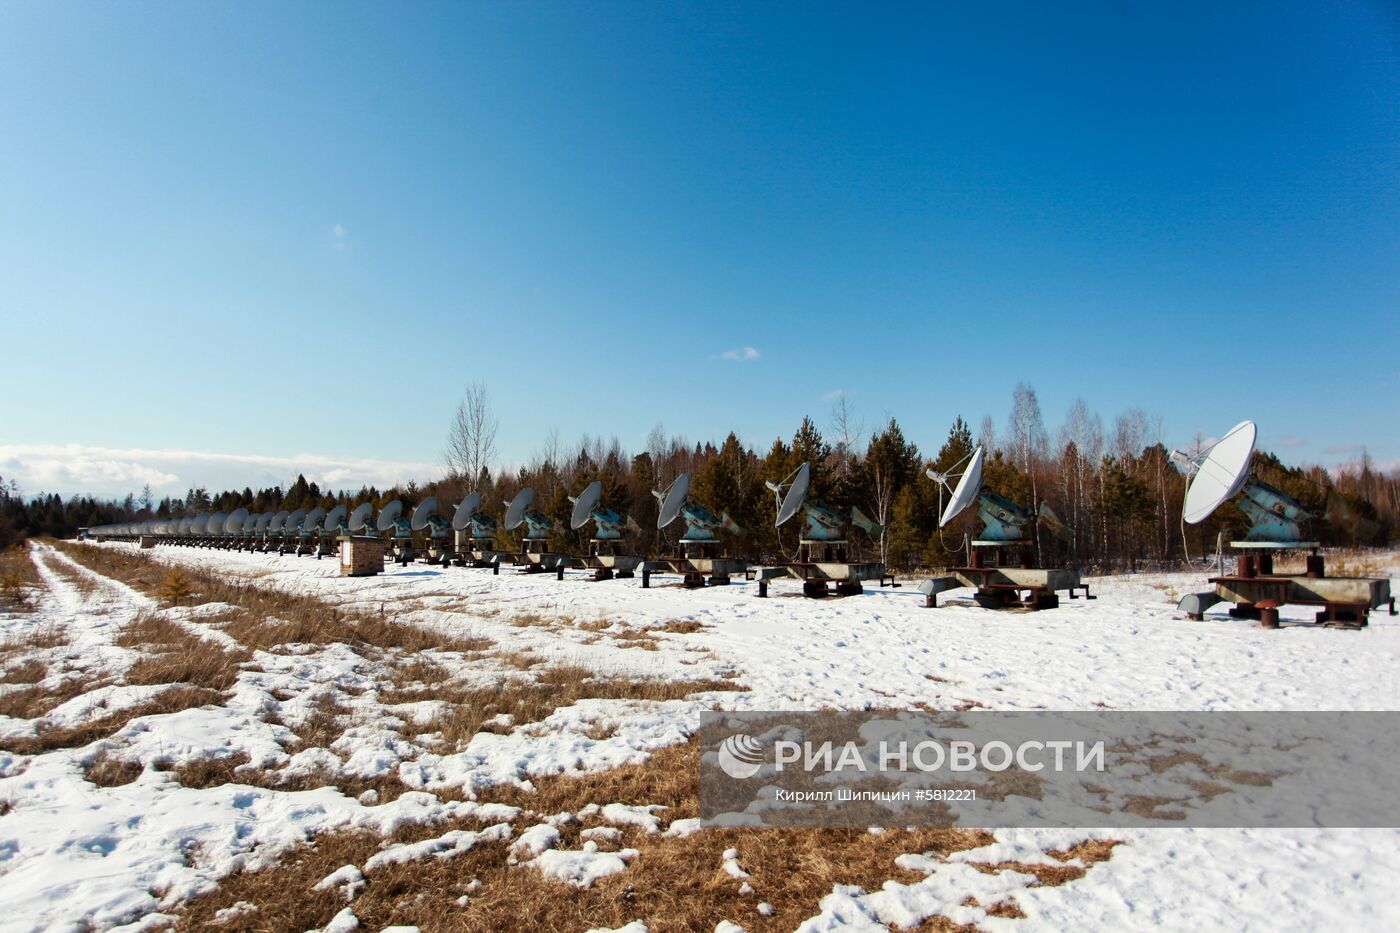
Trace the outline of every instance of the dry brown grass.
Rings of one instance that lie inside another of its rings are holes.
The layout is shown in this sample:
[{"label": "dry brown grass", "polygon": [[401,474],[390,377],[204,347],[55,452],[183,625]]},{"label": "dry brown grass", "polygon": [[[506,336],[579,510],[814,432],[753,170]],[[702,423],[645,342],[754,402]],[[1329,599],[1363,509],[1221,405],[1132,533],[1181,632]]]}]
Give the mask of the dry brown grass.
[{"label": "dry brown grass", "polygon": [[251,783],[252,774],[235,774],[236,769],[247,765],[250,760],[246,752],[238,752],[231,755],[199,758],[171,769],[181,785],[194,788],[209,788],[231,783]]},{"label": "dry brown grass", "polygon": [[34,684],[44,679],[47,672],[46,666],[36,659],[31,658],[8,666],[0,671],[0,683],[7,684]]},{"label": "dry brown grass", "polygon": [[[580,931],[595,927],[616,927],[640,918],[654,931],[712,931],[719,920],[729,919],[754,932],[789,930],[819,911],[818,903],[837,884],[854,884],[875,891],[887,880],[915,882],[923,875],[898,869],[893,862],[901,853],[948,853],[988,844],[994,837],[984,831],[948,829],[870,833],[857,830],[708,830],[682,838],[662,837],[628,826],[617,844],[603,843],[605,849],[629,845],[641,851],[627,870],[580,891],[546,879],[528,866],[509,866],[506,843],[485,844],[456,859],[417,861],[368,873],[369,886],[352,904],[364,929],[407,923],[436,931]],[[215,891],[186,905],[176,929],[199,929],[210,923],[215,912],[239,901],[254,903],[259,909],[227,925],[232,930],[306,929],[324,924],[346,904],[338,892],[311,892],[312,885],[344,864],[361,865],[382,847],[383,839],[369,832],[329,833],[288,855],[274,868],[229,876]],[[508,787],[486,794],[485,798],[528,808],[536,815],[578,811],[589,803],[663,804],[667,821],[696,815],[698,750],[693,744],[658,750],[648,762],[584,776],[536,778],[534,794]],[[733,846],[755,892],[739,895],[740,881],[722,872],[722,853]],[[1090,842],[1052,856],[1098,861],[1111,855],[1112,843]],[[408,827],[395,834],[396,843],[430,838],[454,826]],[[1036,866],[1047,883],[1063,883],[1083,874],[1085,869]],[[579,848],[580,830],[597,821],[561,826],[564,848]],[[987,908],[996,916],[1018,917],[1021,908],[1010,898]],[[455,903],[473,878],[481,882],[464,908]],[[919,928],[933,930],[961,929],[935,917]],[[755,906],[762,900],[774,906],[772,916],[759,916]],[[516,821],[517,831],[535,822],[534,815]]]},{"label": "dry brown grass", "polygon": [[217,691],[229,690],[237,680],[240,664],[250,659],[249,653],[231,651],[213,642],[201,638],[177,624],[156,614],[143,613],[122,631],[115,643],[140,650],[144,655],[125,673],[125,682],[135,685],[185,684]]},{"label": "dry brown grass", "polygon": [[704,631],[706,626],[694,619],[675,619],[653,628],[652,631],[657,631],[676,634],[691,634]]},{"label": "dry brown grass", "polygon": [[38,596],[44,589],[44,583],[37,570],[27,545],[17,545],[0,550],[0,608],[24,612],[31,611],[36,607]]},{"label": "dry brown grass", "polygon": [[104,787],[121,786],[135,781],[143,771],[142,766],[138,763],[118,758],[108,752],[104,752],[84,768],[85,778],[91,783]]}]

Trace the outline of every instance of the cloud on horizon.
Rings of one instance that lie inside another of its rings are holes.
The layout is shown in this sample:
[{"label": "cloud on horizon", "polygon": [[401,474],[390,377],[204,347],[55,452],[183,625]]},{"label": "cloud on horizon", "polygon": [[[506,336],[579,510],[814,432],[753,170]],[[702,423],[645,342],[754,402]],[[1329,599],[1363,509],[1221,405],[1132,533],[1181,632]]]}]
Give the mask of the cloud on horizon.
[{"label": "cloud on horizon", "polygon": [[412,479],[422,482],[436,478],[443,471],[439,465],[422,462],[340,457],[307,453],[278,457],[178,450],[120,449],[71,444],[0,444],[0,477],[17,482],[26,497],[43,491],[67,496],[78,493],[117,498],[139,491],[147,483],[158,496],[183,494],[192,486],[204,486],[211,491],[265,487],[292,482],[299,472],[324,488],[357,489],[362,485],[389,486]]},{"label": "cloud on horizon", "polygon": [[721,354],[721,358],[725,360],[740,362],[745,362],[758,359],[761,355],[757,349],[751,346],[744,346],[744,347],[728,350]]}]

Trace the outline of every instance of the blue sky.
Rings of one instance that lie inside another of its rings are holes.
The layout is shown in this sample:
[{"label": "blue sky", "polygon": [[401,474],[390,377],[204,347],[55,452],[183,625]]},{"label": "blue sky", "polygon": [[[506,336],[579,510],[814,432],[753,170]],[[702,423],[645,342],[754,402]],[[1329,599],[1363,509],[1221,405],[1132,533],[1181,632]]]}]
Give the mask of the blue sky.
[{"label": "blue sky", "polygon": [[1400,11],[1387,3],[903,5],[540,3],[450,5],[9,3],[0,3],[0,305],[7,350],[1,375],[0,474],[59,491],[274,481],[303,465],[347,483],[435,471],[450,414],[465,384],[484,380],[500,414],[502,459],[526,460],[553,428],[564,438],[614,434],[635,450],[655,423],[695,440],[736,432],[762,447],[810,414],[825,425],[833,393],[842,390],[869,427],[893,413],[919,445],[936,449],[955,414],[1004,423],[1018,379],[1035,386],[1052,431],[1077,395],[1109,420],[1131,404],[1160,415],[1169,445],[1250,417],[1288,460],[1336,463],[1364,443],[1378,460],[1400,462],[1396,352],[1400,313]]}]

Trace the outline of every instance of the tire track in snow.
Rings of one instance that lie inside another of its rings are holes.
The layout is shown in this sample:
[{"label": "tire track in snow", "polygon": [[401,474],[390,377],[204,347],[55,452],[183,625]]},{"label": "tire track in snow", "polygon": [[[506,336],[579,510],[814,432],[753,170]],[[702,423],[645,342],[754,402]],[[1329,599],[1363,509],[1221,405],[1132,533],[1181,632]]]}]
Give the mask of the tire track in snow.
[{"label": "tire track in snow", "polygon": [[222,631],[188,618],[186,613],[163,609],[157,601],[122,582],[91,569],[58,550],[46,545],[48,556],[56,559],[67,568],[105,587],[122,601],[131,603],[137,607],[132,619],[142,612],[154,613],[196,637],[213,643],[224,649],[243,650],[244,646],[236,639]]}]

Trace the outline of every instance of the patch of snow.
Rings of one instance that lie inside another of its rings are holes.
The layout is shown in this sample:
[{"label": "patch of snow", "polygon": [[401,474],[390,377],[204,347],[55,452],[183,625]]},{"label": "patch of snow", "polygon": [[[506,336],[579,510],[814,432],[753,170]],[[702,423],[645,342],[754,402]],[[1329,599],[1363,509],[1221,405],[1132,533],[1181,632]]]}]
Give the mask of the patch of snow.
[{"label": "patch of snow", "polygon": [[606,821],[618,825],[632,825],[640,827],[649,833],[657,833],[660,829],[660,818],[654,813],[668,808],[661,805],[631,806],[615,803],[602,807],[600,816]]},{"label": "patch of snow", "polygon": [[554,849],[545,852],[526,864],[535,868],[545,875],[581,888],[588,888],[598,879],[622,872],[626,869],[627,863],[639,854],[637,849],[624,849],[618,852],[603,852]]},{"label": "patch of snow", "polygon": [[528,860],[548,850],[556,848],[561,840],[560,832],[552,825],[539,824],[526,829],[512,844],[509,852],[519,860]]},{"label": "patch of snow", "polygon": [[364,876],[358,867],[352,864],[347,864],[324,878],[313,886],[313,890],[326,890],[332,888],[339,888],[345,901],[353,901],[367,885]]}]

